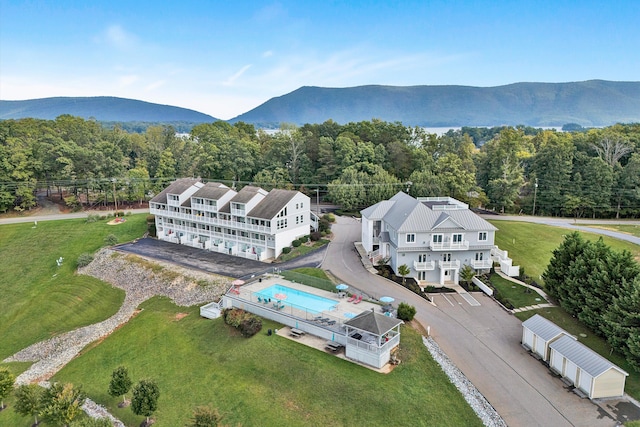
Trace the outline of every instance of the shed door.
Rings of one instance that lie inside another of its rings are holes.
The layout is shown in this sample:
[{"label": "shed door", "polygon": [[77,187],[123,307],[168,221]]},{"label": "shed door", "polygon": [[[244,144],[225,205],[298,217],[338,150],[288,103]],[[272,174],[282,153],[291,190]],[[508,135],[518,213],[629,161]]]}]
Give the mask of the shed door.
[{"label": "shed door", "polygon": [[582,369],[579,376],[579,383],[577,387],[586,393],[591,397],[591,387],[593,379],[593,377],[584,371]]},{"label": "shed door", "polygon": [[533,349],[533,339],[534,335],[532,331],[527,328],[523,328],[523,344],[527,346],[532,349]]},{"label": "shed door", "polygon": [[573,362],[567,359],[565,369],[564,376],[570,380],[575,384],[577,379],[578,374],[578,370],[577,365]]},{"label": "shed door", "polygon": [[550,366],[555,370],[560,373],[564,372],[563,371],[563,361],[564,357],[559,353],[552,349],[551,348],[550,361]]},{"label": "shed door", "polygon": [[535,353],[539,354],[545,361],[547,360],[546,353],[545,349],[546,341],[539,336],[537,336],[535,342]]}]

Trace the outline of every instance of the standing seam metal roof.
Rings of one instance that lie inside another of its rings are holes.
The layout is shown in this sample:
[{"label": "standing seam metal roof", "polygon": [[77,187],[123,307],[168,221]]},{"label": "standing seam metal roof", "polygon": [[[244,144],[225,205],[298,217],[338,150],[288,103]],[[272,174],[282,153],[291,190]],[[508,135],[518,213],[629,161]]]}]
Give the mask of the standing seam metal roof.
[{"label": "standing seam metal roof", "polygon": [[572,335],[552,322],[540,315],[536,314],[522,323],[522,326],[532,331],[535,335],[540,336],[543,340],[548,341],[561,335],[564,334],[575,339]]},{"label": "standing seam metal roof", "polygon": [[562,355],[575,364],[594,378],[604,373],[610,369],[615,369],[627,376],[629,375],[628,373],[595,352],[583,344],[575,340],[568,336],[563,336],[550,344],[550,347]]}]

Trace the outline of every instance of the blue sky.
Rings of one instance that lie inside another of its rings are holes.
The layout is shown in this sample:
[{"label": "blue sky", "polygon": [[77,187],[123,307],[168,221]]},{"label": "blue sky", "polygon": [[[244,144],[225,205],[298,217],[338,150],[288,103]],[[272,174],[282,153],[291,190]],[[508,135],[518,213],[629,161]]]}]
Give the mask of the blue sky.
[{"label": "blue sky", "polygon": [[640,1],[544,1],[360,1],[179,1],[67,1],[32,1],[0,0],[0,99],[12,100],[59,96],[116,96],[190,108],[227,120],[302,86],[345,87],[373,84],[390,85],[447,85],[496,86],[524,81],[559,82],[599,79],[623,81],[640,81]]}]

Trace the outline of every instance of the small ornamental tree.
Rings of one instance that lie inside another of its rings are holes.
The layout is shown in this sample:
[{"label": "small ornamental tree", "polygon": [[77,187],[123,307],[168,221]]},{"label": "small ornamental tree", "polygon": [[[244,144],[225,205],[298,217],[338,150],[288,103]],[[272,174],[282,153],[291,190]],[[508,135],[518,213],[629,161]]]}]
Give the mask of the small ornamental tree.
[{"label": "small ornamental tree", "polygon": [[83,418],[73,421],[70,425],[70,427],[113,427],[113,423],[107,418],[94,418],[86,417],[88,418]]},{"label": "small ornamental tree", "polygon": [[397,311],[397,317],[401,320],[406,321],[412,321],[416,313],[416,308],[406,303],[403,302],[399,304]]},{"label": "small ornamental tree", "polygon": [[146,425],[149,425],[149,417],[154,413],[157,408],[157,402],[160,394],[158,386],[154,380],[149,379],[147,380],[142,380],[133,388],[133,396],[131,402],[132,411],[137,415],[146,417]]},{"label": "small ornamental tree", "polygon": [[470,265],[466,264],[467,265],[464,265],[460,271],[460,279],[469,287],[473,280],[476,274],[475,271]]},{"label": "small ornamental tree", "polygon": [[410,268],[405,264],[403,264],[398,267],[398,274],[402,277],[403,285],[403,287],[406,283],[406,277],[409,273],[410,275]]},{"label": "small ornamental tree", "polygon": [[49,389],[45,389],[42,396],[42,405],[41,416],[45,422],[53,425],[62,426],[68,426],[82,411],[82,406],[86,398],[84,392],[79,388],[74,387],[73,384],[68,383],[64,384],[58,383],[53,383]]},{"label": "small ornamental tree", "polygon": [[124,366],[120,366],[113,371],[111,380],[109,384],[108,392],[111,396],[115,397],[122,396],[123,400],[122,405],[126,404],[126,395],[130,390],[132,386],[132,381],[129,376],[128,369]]},{"label": "small ornamental tree", "polygon": [[29,384],[27,385],[22,385],[17,388],[14,394],[16,399],[14,409],[15,412],[24,416],[33,416],[35,420],[35,424],[38,425],[38,415],[40,411],[42,393],[44,389],[36,384]]},{"label": "small ornamental tree", "polygon": [[189,423],[186,427],[216,427],[220,425],[221,417],[217,410],[213,410],[208,407],[197,407],[194,411],[193,416]]},{"label": "small ornamental tree", "polygon": [[0,410],[4,409],[5,407],[3,399],[9,395],[13,388],[15,377],[11,372],[6,369],[0,369]]}]

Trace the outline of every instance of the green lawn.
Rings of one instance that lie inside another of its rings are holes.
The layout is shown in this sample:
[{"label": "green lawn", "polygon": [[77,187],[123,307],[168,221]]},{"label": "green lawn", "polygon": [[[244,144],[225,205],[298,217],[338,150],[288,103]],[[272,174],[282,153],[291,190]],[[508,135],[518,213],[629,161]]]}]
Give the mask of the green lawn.
[{"label": "green lawn", "polygon": [[314,242],[309,246],[303,244],[296,248],[292,248],[291,252],[287,254],[281,254],[277,259],[278,262],[282,262],[290,260],[306,254],[312,251],[329,243],[329,240],[321,239],[315,242]]},{"label": "green lawn", "polygon": [[[103,320],[118,310],[124,298],[124,292],[93,278],[75,274],[77,257],[84,252],[92,253],[105,244],[103,239],[110,234],[115,234],[121,243],[142,236],[146,229],[145,214],[127,216],[127,222],[110,227],[104,219],[90,224],[83,219],[52,221],[41,221],[34,227],[33,223],[13,224],[0,226],[0,258],[2,262],[2,273],[0,279],[0,360],[31,344],[72,329]],[[62,266],[57,268],[56,261],[60,257],[64,258]]]},{"label": "green lawn", "polygon": [[[294,426],[348,426],[353,425],[386,426],[391,425],[468,426],[482,424],[423,346],[420,333],[403,326],[400,356],[402,363],[390,374],[381,374],[280,336],[266,336],[266,328],[279,328],[277,324],[265,320],[262,332],[250,339],[242,338],[219,319],[213,321],[200,318],[196,307],[177,307],[166,298],[156,297],[144,303],[141,313],[98,345],[85,351],[55,376],[54,380],[82,385],[92,399],[107,406],[112,413],[130,426],[138,426],[143,419],[132,414],[130,408],[117,409],[118,398],[112,398],[107,392],[111,372],[121,364],[127,366],[135,383],[143,378],[156,378],[160,388],[159,408],[155,415],[157,427],[185,425],[195,406],[208,405],[218,409],[223,416],[225,425]],[[29,426],[31,421],[25,418],[16,419],[10,410],[0,413],[0,425]],[[186,317],[176,321],[176,313],[189,313]]]},{"label": "green lawn", "polygon": [[[525,268],[525,273],[541,284],[540,277],[548,264],[553,252],[561,243],[564,236],[573,230],[552,226],[522,222],[500,221],[489,221],[499,229],[496,233],[495,243],[503,250],[507,250],[515,265],[519,265]],[[618,239],[602,236],[605,243],[618,251],[625,249],[631,252],[640,261],[640,246]],[[587,240],[596,240],[601,236],[591,233],[582,233]]]},{"label": "green lawn", "polygon": [[626,382],[625,391],[636,399],[640,401],[640,373],[636,372],[626,361],[622,355],[615,353],[605,340],[595,335],[575,318],[568,314],[562,309],[558,307],[554,307],[523,312],[514,314],[522,321],[526,320],[537,313],[553,322],[570,333],[576,336],[578,340],[607,359],[614,363],[629,373]]},{"label": "green lawn", "polygon": [[500,293],[504,298],[508,299],[515,308],[529,306],[547,302],[538,293],[528,288],[505,279],[497,274],[493,274],[490,279],[492,284]]},{"label": "green lawn", "polygon": [[640,225],[630,225],[632,224],[627,225],[621,224],[623,225],[617,225],[587,224],[580,224],[588,227],[605,229],[629,234],[640,238]]}]

